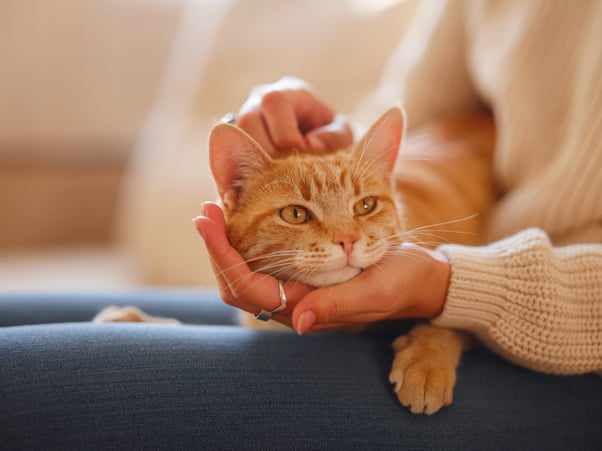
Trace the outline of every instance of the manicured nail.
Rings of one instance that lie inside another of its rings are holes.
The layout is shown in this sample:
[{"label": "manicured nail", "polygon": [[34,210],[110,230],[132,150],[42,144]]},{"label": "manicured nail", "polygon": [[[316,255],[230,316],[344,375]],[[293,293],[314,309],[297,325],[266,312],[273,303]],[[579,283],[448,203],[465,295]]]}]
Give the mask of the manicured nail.
[{"label": "manicured nail", "polygon": [[205,201],[201,203],[201,214],[205,216],[207,215],[207,205],[210,203]]},{"label": "manicured nail", "polygon": [[306,137],[310,148],[317,150],[322,150],[326,147],[323,141],[318,137],[314,135],[310,135]]},{"label": "manicured nail", "polygon": [[198,220],[203,216],[198,216],[194,218],[191,219],[196,230],[203,239],[205,239],[204,234],[202,227],[200,227],[200,223]]},{"label": "manicured nail", "polygon": [[298,334],[302,335],[311,329],[314,325],[316,321],[315,314],[311,311],[305,311],[300,317],[297,323],[296,329]]}]

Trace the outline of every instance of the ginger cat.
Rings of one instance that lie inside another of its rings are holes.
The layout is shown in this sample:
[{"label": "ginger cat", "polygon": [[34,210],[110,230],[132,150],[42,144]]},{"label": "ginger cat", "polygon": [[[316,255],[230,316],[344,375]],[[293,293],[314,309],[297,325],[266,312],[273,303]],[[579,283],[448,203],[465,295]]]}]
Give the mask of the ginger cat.
[{"label": "ginger cat", "polygon": [[[398,155],[404,131],[404,114],[397,108],[392,108],[381,117],[354,147],[324,155],[290,152],[274,160],[250,137],[237,127],[226,124],[215,126],[210,139],[210,163],[224,210],[230,243],[244,256],[252,270],[268,273],[282,280],[295,279],[317,287],[340,283],[350,279],[392,252],[399,252],[399,245],[405,240],[432,247],[442,241],[476,245],[483,215],[493,200],[491,161],[493,145],[493,125],[490,118],[479,115],[470,115],[430,127],[427,134],[409,140],[402,155]],[[431,414],[451,403],[456,370],[462,351],[472,341],[467,334],[420,323],[393,343],[395,354],[390,376],[400,402],[413,412]]]},{"label": "ginger cat", "polygon": [[[400,252],[400,244],[406,240],[431,248],[442,242],[478,244],[481,221],[494,198],[491,165],[494,138],[492,118],[479,114],[471,114],[431,126],[406,141],[403,153],[399,154],[405,127],[403,113],[397,108],[392,108],[380,117],[356,146],[328,154],[285,152],[282,158],[273,159],[247,134],[233,125],[219,124],[213,130],[210,139],[210,164],[224,210],[230,242],[243,256],[253,270],[268,273],[282,280],[296,279],[317,287],[340,283],[350,279],[391,252]],[[456,371],[462,352],[473,340],[467,334],[422,323],[393,342],[395,354],[389,378],[401,403],[415,413],[431,414],[451,403]],[[95,322],[119,321],[119,312],[111,310],[111,318],[103,311],[96,317]],[[153,321],[158,319],[145,317],[132,318],[132,310],[125,307],[123,321]]]}]

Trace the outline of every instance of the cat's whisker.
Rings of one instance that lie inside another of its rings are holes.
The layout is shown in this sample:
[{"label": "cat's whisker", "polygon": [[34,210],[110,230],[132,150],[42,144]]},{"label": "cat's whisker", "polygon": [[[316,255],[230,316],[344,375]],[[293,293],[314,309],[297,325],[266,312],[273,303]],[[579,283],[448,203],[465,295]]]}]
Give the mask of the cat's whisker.
[{"label": "cat's whisker", "polygon": [[[416,227],[411,230],[413,232],[424,230],[428,230],[439,226],[459,223],[473,219],[479,216],[478,212],[473,214],[465,217],[450,220],[438,223],[432,224]],[[470,233],[468,232],[463,232],[457,231],[460,233]]]},{"label": "cat's whisker", "polygon": [[259,260],[266,259],[284,257],[291,256],[295,256],[303,251],[295,250],[283,250],[281,251],[275,251],[259,255],[255,257],[246,259],[245,260],[246,263],[251,263]]},{"label": "cat's whisker", "polygon": [[[405,241],[412,244],[424,246],[433,247],[442,244],[447,244],[451,243],[451,240],[436,234],[425,233],[418,236],[417,235],[413,235],[406,240]],[[429,240],[425,239],[427,238],[432,238]]]},{"label": "cat's whisker", "polygon": [[295,268],[299,265],[296,264],[296,259],[287,259],[285,260],[279,260],[270,262],[262,266],[255,268],[255,271],[271,274],[276,274],[274,273],[280,272],[287,269]]},{"label": "cat's whisker", "polygon": [[[303,251],[295,250],[285,250],[281,251],[276,251],[260,255],[260,256],[249,258],[237,264],[224,269],[216,274],[217,277],[222,276],[227,277],[227,273],[242,266],[249,266],[249,264],[258,261],[277,258],[278,260],[271,262],[271,265],[282,264],[288,264],[292,267],[294,267],[291,262],[294,261],[294,257],[299,256],[297,255]],[[267,265],[266,264],[265,270],[255,269],[256,272],[262,272],[269,273]],[[282,259],[282,257],[288,257],[288,259]]]},{"label": "cat's whisker", "polygon": [[430,159],[425,157],[405,157],[404,155],[403,159],[407,161],[430,161]]},{"label": "cat's whisker", "polygon": [[382,258],[379,262],[379,264],[384,264],[391,260],[394,256],[402,256],[416,259],[422,261],[427,261],[428,257],[421,252],[416,249],[409,247],[405,247],[399,246],[395,249],[387,252]]},{"label": "cat's whisker", "polygon": [[[383,239],[391,241],[399,240],[416,244],[420,243],[421,245],[431,247],[445,243],[450,243],[454,241],[443,236],[443,234],[451,234],[467,236],[473,236],[477,234],[473,232],[444,228],[438,228],[443,225],[453,224],[469,220],[475,218],[478,214],[474,214],[469,216],[457,219],[421,226],[384,237]],[[428,237],[434,238],[431,242],[424,239]]]},{"label": "cat's whisker", "polygon": [[465,235],[475,235],[475,232],[471,232],[452,229],[436,229],[428,230],[430,229],[425,229],[416,233],[417,232],[413,231],[412,231],[414,235],[419,235],[424,236],[422,235],[438,236],[438,234],[445,233],[451,233]]},{"label": "cat's whisker", "polygon": [[415,245],[426,248],[433,249],[443,244],[450,244],[449,242],[435,241],[417,241],[411,243]]},{"label": "cat's whisker", "polygon": [[396,248],[390,255],[398,255],[411,256],[423,259],[429,259],[425,254],[423,249],[418,245],[401,245]]},{"label": "cat's whisker", "polygon": [[[417,233],[412,234],[413,237],[432,237],[442,239],[441,234],[449,234],[469,236],[475,236],[476,234],[475,232],[471,232],[455,230],[451,229],[438,229],[431,231],[421,231]],[[452,241],[449,239],[445,239],[445,241]]]},{"label": "cat's whisker", "polygon": [[[267,265],[263,267],[256,268],[254,271],[244,275],[235,280],[230,281],[236,286],[239,286],[249,279],[254,277],[257,273],[261,273],[270,275],[273,277],[279,278],[281,274],[285,273],[288,270],[297,268],[296,266],[291,264],[282,263],[278,264]],[[251,283],[247,288],[251,288],[254,284],[259,282],[260,279],[255,280],[257,281]],[[287,277],[286,280],[294,278],[295,277]]]},{"label": "cat's whisker", "polygon": [[416,135],[412,136],[411,138],[413,141],[416,140],[424,139],[424,138],[432,136],[432,133],[422,133],[424,134]]},{"label": "cat's whisker", "polygon": [[371,266],[380,271],[383,271],[384,269],[382,265],[382,261],[384,260],[384,256],[383,259],[380,260],[376,263],[372,265]]}]

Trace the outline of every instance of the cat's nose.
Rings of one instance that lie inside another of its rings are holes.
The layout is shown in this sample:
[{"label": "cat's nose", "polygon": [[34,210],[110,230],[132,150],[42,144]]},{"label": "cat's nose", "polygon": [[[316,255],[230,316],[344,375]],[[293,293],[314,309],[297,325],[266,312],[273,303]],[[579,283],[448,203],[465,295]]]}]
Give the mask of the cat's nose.
[{"label": "cat's nose", "polygon": [[357,242],[357,238],[354,236],[344,236],[346,237],[341,237],[337,240],[337,244],[339,244],[342,248],[346,255],[348,256],[352,253],[353,249],[354,243]]}]

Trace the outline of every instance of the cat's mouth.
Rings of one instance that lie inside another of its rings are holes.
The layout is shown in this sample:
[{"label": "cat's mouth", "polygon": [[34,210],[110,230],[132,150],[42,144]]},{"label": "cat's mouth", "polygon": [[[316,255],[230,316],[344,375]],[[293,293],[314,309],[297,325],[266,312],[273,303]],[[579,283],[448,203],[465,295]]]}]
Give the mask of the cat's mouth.
[{"label": "cat's mouth", "polygon": [[345,282],[360,274],[364,269],[347,264],[347,265],[336,269],[316,272],[312,274],[308,277],[307,283],[316,287],[320,287],[338,284]]}]

